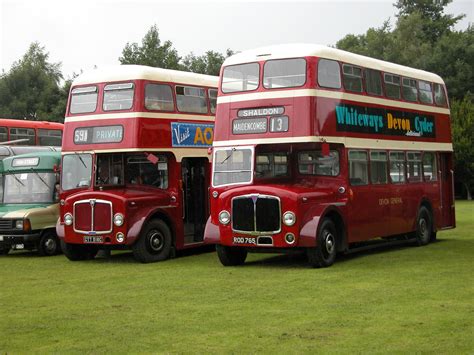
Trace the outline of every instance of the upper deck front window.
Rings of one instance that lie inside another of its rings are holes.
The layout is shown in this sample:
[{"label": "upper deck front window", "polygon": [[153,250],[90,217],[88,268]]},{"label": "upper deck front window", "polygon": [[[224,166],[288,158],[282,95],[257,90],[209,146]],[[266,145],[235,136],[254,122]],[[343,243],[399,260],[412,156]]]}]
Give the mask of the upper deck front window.
[{"label": "upper deck front window", "polygon": [[338,62],[333,60],[323,59],[318,60],[318,83],[321,87],[337,89],[341,88],[341,84],[340,67]]},{"label": "upper deck front window", "polygon": [[97,109],[98,90],[96,86],[90,86],[88,87],[80,87],[72,89],[71,94],[70,114],[84,113],[88,113],[93,112]]},{"label": "upper deck front window", "polygon": [[298,87],[304,85],[306,81],[306,61],[302,58],[295,59],[273,60],[267,61],[264,66],[264,71],[263,84],[265,88],[270,89],[294,87]]},{"label": "upper deck front window", "polygon": [[259,63],[248,63],[250,64],[245,64],[229,66],[224,68],[223,72],[222,85],[222,91],[225,93],[229,93],[247,91],[251,91],[257,89],[259,85]]},{"label": "upper deck front window", "polygon": [[133,83],[122,83],[118,84],[112,84],[104,86],[104,96],[103,109],[104,111],[119,110],[127,110],[131,108],[133,103],[134,89]]}]

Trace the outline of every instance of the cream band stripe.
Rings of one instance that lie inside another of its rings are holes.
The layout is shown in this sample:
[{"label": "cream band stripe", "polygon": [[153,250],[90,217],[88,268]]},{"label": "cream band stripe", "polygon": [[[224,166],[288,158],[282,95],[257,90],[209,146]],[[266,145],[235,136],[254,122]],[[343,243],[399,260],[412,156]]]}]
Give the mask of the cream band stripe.
[{"label": "cream band stripe", "polygon": [[442,151],[453,151],[452,143],[423,142],[405,141],[399,141],[379,139],[354,138],[350,137],[335,137],[327,136],[323,137],[319,136],[305,136],[301,137],[275,138],[266,138],[248,139],[221,141],[214,141],[213,146],[216,147],[223,147],[245,145],[271,144],[294,143],[300,143],[323,142],[344,144],[346,148],[375,149],[387,149],[394,150],[398,149],[419,150]]},{"label": "cream band stripe", "polygon": [[449,115],[450,111],[449,109],[418,104],[408,103],[361,95],[352,94],[336,91],[313,89],[302,89],[298,90],[288,90],[265,92],[241,94],[217,97],[217,104],[228,103],[250,101],[266,99],[273,99],[299,97],[321,97],[334,99],[354,101],[356,102],[373,104],[404,109],[409,109],[427,112],[444,114]]},{"label": "cream band stripe", "polygon": [[74,122],[80,122],[100,120],[122,119],[133,118],[143,118],[164,119],[175,120],[182,119],[180,120],[203,121],[207,121],[214,122],[214,116],[200,116],[181,114],[159,114],[147,112],[132,112],[130,113],[104,114],[94,115],[90,115],[71,117],[65,117],[65,123]]}]

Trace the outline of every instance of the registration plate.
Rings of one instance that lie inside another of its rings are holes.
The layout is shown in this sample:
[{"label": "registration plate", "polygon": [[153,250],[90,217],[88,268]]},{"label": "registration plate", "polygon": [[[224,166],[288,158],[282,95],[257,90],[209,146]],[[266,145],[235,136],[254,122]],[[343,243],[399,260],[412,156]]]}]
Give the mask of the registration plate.
[{"label": "registration plate", "polygon": [[16,250],[23,250],[24,248],[24,244],[15,244],[17,245],[13,245],[13,248]]},{"label": "registration plate", "polygon": [[4,236],[0,236],[0,242],[3,241],[4,241]]},{"label": "registration plate", "polygon": [[256,245],[257,243],[257,238],[255,237],[233,237],[233,244],[251,244]]},{"label": "registration plate", "polygon": [[103,243],[103,239],[102,236],[84,236],[84,243]]}]

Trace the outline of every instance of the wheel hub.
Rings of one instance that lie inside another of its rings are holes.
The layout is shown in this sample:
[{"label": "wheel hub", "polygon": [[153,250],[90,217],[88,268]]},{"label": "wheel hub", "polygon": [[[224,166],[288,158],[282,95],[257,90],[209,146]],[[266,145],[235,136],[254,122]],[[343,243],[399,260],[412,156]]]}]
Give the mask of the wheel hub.
[{"label": "wheel hub", "polygon": [[149,242],[150,246],[153,251],[160,251],[163,247],[163,237],[159,232],[155,231],[151,231],[149,235]]},{"label": "wheel hub", "polygon": [[325,245],[326,249],[329,254],[332,254],[334,250],[334,237],[331,233],[327,233],[326,236],[325,241]]}]

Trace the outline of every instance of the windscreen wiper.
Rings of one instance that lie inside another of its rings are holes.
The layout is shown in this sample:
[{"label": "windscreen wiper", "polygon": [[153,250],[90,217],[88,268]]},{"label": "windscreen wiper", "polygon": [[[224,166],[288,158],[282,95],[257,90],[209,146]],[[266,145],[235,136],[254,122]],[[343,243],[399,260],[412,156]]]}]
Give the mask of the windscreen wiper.
[{"label": "windscreen wiper", "polygon": [[81,163],[83,164],[86,169],[87,167],[87,166],[80,154],[76,152],[74,152],[76,156],[80,159]]},{"label": "windscreen wiper", "polygon": [[36,174],[37,178],[38,177],[50,190],[51,188],[47,182],[43,179],[37,171],[33,170],[33,168],[31,168],[31,171]]},{"label": "windscreen wiper", "polygon": [[16,181],[22,185],[23,186],[25,186],[18,177],[17,178],[15,174],[12,174],[12,175],[16,180]]},{"label": "windscreen wiper", "polygon": [[222,164],[230,158],[233,154],[233,153],[236,149],[237,148],[233,147],[230,152],[224,160],[219,163],[220,164]]}]

